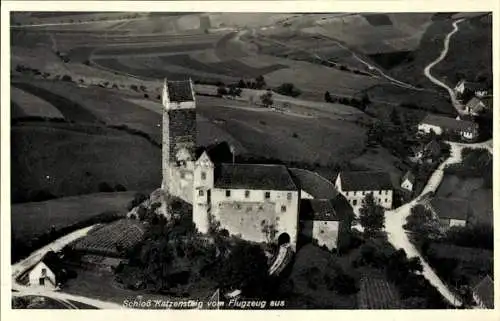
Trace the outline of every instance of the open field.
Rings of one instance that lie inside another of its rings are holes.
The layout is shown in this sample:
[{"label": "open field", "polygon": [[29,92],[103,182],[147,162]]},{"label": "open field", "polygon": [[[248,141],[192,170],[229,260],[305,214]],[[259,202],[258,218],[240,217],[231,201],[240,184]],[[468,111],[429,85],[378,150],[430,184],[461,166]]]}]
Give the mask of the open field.
[{"label": "open field", "polygon": [[[64,118],[60,111],[51,104],[44,100],[25,91],[19,89],[15,87],[11,87],[11,102],[13,102],[21,109],[20,114],[24,116],[38,116],[52,118]],[[12,114],[10,118],[15,118],[16,114]]]},{"label": "open field", "polygon": [[[40,97],[52,100],[55,106],[64,111],[65,117],[78,123],[87,122],[91,120],[109,125],[124,125],[130,128],[138,130],[147,134],[157,142],[161,143],[161,128],[157,126],[161,123],[161,117],[156,113],[146,110],[135,105],[124,99],[125,95],[121,95],[115,91],[97,87],[87,88],[83,88],[69,82],[39,81],[32,81],[28,83],[15,83],[14,86],[18,86],[26,88]],[[156,94],[150,92],[150,95],[156,98]],[[90,112],[92,119],[87,116]],[[74,108],[69,109],[70,105]]]},{"label": "open field", "polygon": [[199,114],[212,121],[218,121],[217,127],[228,133],[238,141],[247,149],[248,153],[265,157],[276,158],[285,161],[295,161],[313,163],[317,162],[323,165],[329,164],[352,158],[359,154],[364,146],[364,129],[354,124],[343,121],[327,119],[301,118],[279,113],[260,113],[242,109],[238,109],[200,103],[198,107]]},{"label": "open field", "polygon": [[479,223],[493,225],[493,196],[492,189],[484,187],[484,182],[483,178],[461,178],[454,175],[446,175],[436,193],[437,196],[453,198],[460,198],[468,200],[472,209],[473,215],[470,222]]},{"label": "open field", "polygon": [[11,161],[12,171],[12,202],[21,202],[31,199],[41,192],[58,197],[91,193],[98,191],[99,184],[104,182],[112,186],[120,184],[131,190],[144,190],[153,189],[160,185],[161,177],[161,150],[143,138],[120,131],[99,127],[81,126],[77,124],[57,123],[20,123],[11,129],[12,155]]}]

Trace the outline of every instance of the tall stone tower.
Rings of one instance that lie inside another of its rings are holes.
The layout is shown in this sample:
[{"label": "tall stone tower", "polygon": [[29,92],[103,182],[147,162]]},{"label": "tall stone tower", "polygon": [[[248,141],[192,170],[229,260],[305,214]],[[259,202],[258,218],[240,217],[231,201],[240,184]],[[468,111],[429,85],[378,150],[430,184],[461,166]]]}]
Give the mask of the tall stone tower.
[{"label": "tall stone tower", "polygon": [[171,196],[176,196],[192,204],[194,160],[195,162],[196,138],[197,133],[196,126],[196,104],[193,84],[191,80],[179,81],[168,81],[165,78],[162,94],[163,115],[162,134],[162,188],[166,196],[166,210],[165,214],[170,213],[169,208]]}]

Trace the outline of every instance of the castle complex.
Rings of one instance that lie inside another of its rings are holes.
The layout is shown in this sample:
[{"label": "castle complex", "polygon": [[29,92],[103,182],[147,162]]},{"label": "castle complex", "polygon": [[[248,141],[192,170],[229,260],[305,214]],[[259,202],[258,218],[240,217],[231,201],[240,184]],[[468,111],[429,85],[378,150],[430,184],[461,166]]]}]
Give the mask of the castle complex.
[{"label": "castle complex", "polygon": [[[326,206],[322,206],[321,212],[317,215],[309,210],[306,219],[316,224],[308,224],[301,221],[299,216],[301,208],[301,195],[308,199],[315,197],[300,188],[300,177],[296,177],[285,165],[279,165],[216,163],[209,150],[197,154],[196,141],[197,132],[196,125],[196,101],[192,81],[169,81],[165,80],[162,95],[163,112],[162,183],[162,190],[166,192],[166,201],[163,209],[164,213],[170,213],[169,207],[170,195],[180,198],[193,205],[193,220],[200,233],[208,233],[211,222],[220,222],[220,229],[225,229],[230,233],[248,241],[261,242],[271,241],[288,242],[295,247],[300,229],[299,225],[316,226],[315,231],[322,234],[323,243],[332,249],[336,247],[341,217],[335,210],[335,205],[328,200],[337,197],[334,187],[327,191]],[[314,237],[312,230],[309,234]]]}]

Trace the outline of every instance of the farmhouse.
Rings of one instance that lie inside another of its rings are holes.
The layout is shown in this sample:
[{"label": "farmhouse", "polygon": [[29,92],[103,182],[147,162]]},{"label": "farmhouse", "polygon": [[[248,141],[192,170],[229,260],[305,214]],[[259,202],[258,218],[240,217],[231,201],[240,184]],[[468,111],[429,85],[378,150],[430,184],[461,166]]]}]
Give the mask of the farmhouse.
[{"label": "farmhouse", "polygon": [[[159,212],[168,217],[171,215],[172,196],[176,196],[193,205],[193,221],[200,233],[207,233],[214,224],[219,223],[221,228],[246,240],[260,242],[283,240],[295,247],[297,241],[301,193],[300,179],[293,177],[291,172],[285,165],[242,164],[234,163],[230,146],[221,145],[203,150],[196,148],[196,103],[192,81],[169,81],[165,80],[163,90],[163,106],[162,189],[165,193]],[[333,188],[322,190],[322,195],[332,199],[337,195]],[[305,198],[313,198],[317,191],[323,188],[309,189]],[[333,231],[338,225],[339,220],[326,223]],[[332,244],[336,244],[337,236],[332,233]],[[331,211],[332,219],[335,214]]]},{"label": "farmhouse", "polygon": [[412,192],[415,181],[415,177],[409,170],[403,177],[402,179],[401,188],[405,189],[407,191]]},{"label": "farmhouse", "polygon": [[477,115],[481,113],[485,110],[486,110],[486,106],[484,102],[480,99],[476,97],[473,97],[473,98],[469,100],[465,106],[465,112],[470,115]]},{"label": "farmhouse", "polygon": [[444,228],[447,228],[455,226],[467,226],[470,213],[470,206],[467,200],[456,198],[449,198],[435,197],[426,204],[426,206],[439,220],[441,224]]},{"label": "farmhouse", "polygon": [[53,252],[48,252],[28,273],[29,285],[33,287],[42,287],[52,289],[52,290],[58,288],[62,282],[64,282],[66,275],[66,270],[62,266],[59,257]]},{"label": "farmhouse", "polygon": [[490,276],[488,275],[482,279],[479,283],[474,286],[472,290],[473,298],[476,303],[480,308],[485,309],[494,309],[494,283]]},{"label": "farmhouse", "polygon": [[476,138],[478,134],[478,124],[471,121],[453,119],[453,118],[429,114],[418,124],[418,130],[422,133],[428,134],[433,132],[437,135],[447,134],[458,135],[463,138],[469,140]]},{"label": "farmhouse", "polygon": [[466,80],[462,80],[457,83],[457,84],[454,89],[455,93],[459,99],[461,98],[473,96],[480,97],[482,97],[488,94],[489,90],[488,89],[485,85],[479,83],[464,81]]},{"label": "farmhouse", "polygon": [[319,246],[325,246],[330,250],[339,248],[339,244],[347,240],[349,236],[350,224],[353,216],[352,209],[348,202],[343,195],[339,194],[333,199],[302,199],[300,205],[300,211],[301,233],[305,236],[317,242]]},{"label": "farmhouse", "polygon": [[357,213],[361,207],[364,199],[367,194],[372,193],[376,203],[387,209],[392,208],[393,194],[393,185],[389,174],[385,172],[375,171],[360,171],[358,172],[340,172],[336,178],[335,185],[338,191],[345,196],[354,209],[355,213]]}]

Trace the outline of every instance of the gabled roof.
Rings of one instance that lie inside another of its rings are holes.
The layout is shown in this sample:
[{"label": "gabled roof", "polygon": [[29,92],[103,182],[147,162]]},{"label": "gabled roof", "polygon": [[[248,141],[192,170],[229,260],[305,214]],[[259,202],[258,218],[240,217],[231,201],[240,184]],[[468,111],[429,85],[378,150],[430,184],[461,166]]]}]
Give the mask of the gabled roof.
[{"label": "gabled roof", "polygon": [[490,276],[488,275],[480,281],[473,289],[473,291],[487,308],[492,309],[494,308],[494,283]]},{"label": "gabled roof", "polygon": [[340,219],[336,212],[334,208],[331,200],[323,199],[302,199],[300,202],[300,214],[301,219],[306,220],[331,221],[339,221]]},{"label": "gabled roof", "polygon": [[40,262],[44,263],[54,274],[56,278],[60,278],[64,272],[65,270],[63,266],[62,267],[62,262],[58,256],[52,251],[48,251],[44,256]]},{"label": "gabled roof", "polygon": [[194,101],[194,97],[192,88],[192,84],[190,80],[183,80],[179,81],[167,81],[167,85],[168,91],[169,101],[173,102],[177,102]]},{"label": "gabled roof", "polygon": [[306,192],[316,199],[331,199],[335,197],[338,193],[336,189],[334,184],[325,178],[318,174],[314,172],[308,170],[295,168],[288,168],[297,186],[302,190]]},{"label": "gabled roof", "polygon": [[464,86],[465,90],[474,91],[487,91],[488,89],[485,84],[475,82],[465,81],[463,80],[459,82],[456,87],[460,86],[462,83]]},{"label": "gabled roof", "polygon": [[429,114],[419,123],[424,124],[433,125],[444,129],[451,130],[457,130],[461,131],[470,130],[476,128],[477,124],[471,121],[459,120],[449,117],[441,116]]},{"label": "gabled roof", "polygon": [[476,97],[472,97],[467,103],[465,108],[470,111],[474,113],[478,113],[485,109],[486,107],[483,101],[480,99]]},{"label": "gabled roof", "polygon": [[430,201],[430,205],[434,210],[437,216],[442,219],[467,220],[469,212],[469,205],[468,201],[463,199],[457,198],[449,198],[435,197]]},{"label": "gabled roof", "polygon": [[228,163],[232,162],[232,154],[230,145],[226,142],[220,142],[222,143],[217,143],[204,147],[197,148],[195,152],[196,160],[204,153],[202,152],[207,152],[207,154],[210,159],[214,164],[223,163]]},{"label": "gabled roof", "polygon": [[214,187],[225,189],[240,189],[263,190],[274,190],[297,191],[298,189],[285,165],[257,164],[234,164],[224,163],[217,166],[215,172],[216,177],[215,178]]},{"label": "gabled roof", "polygon": [[380,171],[361,171],[351,172],[345,171],[347,172],[340,172],[341,187],[343,191],[366,191],[385,190],[389,190],[393,189],[393,185],[389,173]]},{"label": "gabled roof", "polygon": [[300,211],[299,215],[301,220],[330,221],[338,221],[351,219],[353,215],[351,206],[345,197],[339,193],[334,199],[302,199],[300,202]]},{"label": "gabled roof", "polygon": [[402,181],[403,182],[407,180],[411,182],[412,183],[414,183],[415,179],[415,178],[414,174],[410,171],[409,171],[403,176]]}]

